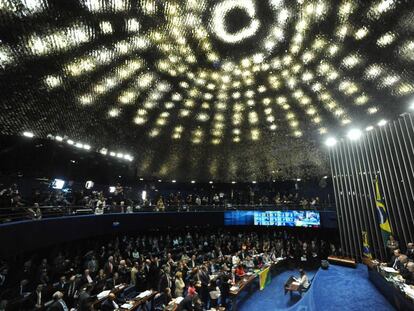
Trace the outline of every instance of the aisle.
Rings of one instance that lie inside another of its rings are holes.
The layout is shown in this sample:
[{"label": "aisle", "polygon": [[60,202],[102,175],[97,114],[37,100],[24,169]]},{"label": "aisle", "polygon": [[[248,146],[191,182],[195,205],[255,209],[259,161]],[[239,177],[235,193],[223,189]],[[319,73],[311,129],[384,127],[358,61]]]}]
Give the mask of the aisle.
[{"label": "aisle", "polygon": [[[239,311],[259,311],[286,310],[331,311],[360,311],[364,310],[387,311],[393,311],[394,309],[388,302],[376,289],[368,279],[368,275],[365,266],[360,265],[355,269],[331,265],[328,270],[320,270],[312,285],[311,289],[300,299],[299,295],[295,295],[291,298],[289,294],[284,295],[283,287],[286,280],[293,274],[299,275],[297,271],[286,271],[275,277],[265,290],[256,292],[249,297],[244,303],[239,306]],[[310,280],[316,272],[308,272]]]}]

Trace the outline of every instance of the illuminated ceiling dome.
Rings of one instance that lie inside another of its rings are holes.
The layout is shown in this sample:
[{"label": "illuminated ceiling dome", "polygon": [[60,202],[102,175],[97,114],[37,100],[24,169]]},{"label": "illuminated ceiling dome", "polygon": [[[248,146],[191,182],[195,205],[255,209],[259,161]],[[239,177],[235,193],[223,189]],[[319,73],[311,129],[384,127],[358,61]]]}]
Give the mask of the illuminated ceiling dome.
[{"label": "illuminated ceiling dome", "polygon": [[375,1],[237,0],[206,1],[200,0],[161,1],[155,0],[0,0],[0,68],[2,111],[0,115],[0,131],[4,134],[15,134],[30,130],[37,136],[64,135],[85,142],[95,150],[104,148],[133,154],[138,175],[177,179],[262,180],[275,177],[295,177],[326,173],[326,163],[323,141],[331,135],[341,135],[352,126],[365,127],[383,118],[392,118],[406,110],[408,101],[414,92],[413,78],[414,48],[414,1],[380,0]]}]

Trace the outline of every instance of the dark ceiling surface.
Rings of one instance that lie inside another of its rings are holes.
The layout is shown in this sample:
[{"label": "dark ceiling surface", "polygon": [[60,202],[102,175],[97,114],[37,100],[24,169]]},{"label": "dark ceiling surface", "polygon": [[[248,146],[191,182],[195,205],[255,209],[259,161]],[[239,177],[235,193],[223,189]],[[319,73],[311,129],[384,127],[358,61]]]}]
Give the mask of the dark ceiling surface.
[{"label": "dark ceiling surface", "polygon": [[7,135],[30,131],[37,136],[57,135],[90,145],[92,150],[105,149],[132,154],[138,175],[180,180],[263,180],[276,177],[302,177],[324,174],[328,171],[324,141],[330,135],[341,137],[351,127],[365,128],[383,118],[393,118],[405,111],[414,90],[414,1],[380,0],[375,1],[237,0],[208,1],[198,0],[167,1],[151,0],[0,0],[0,77],[1,97],[0,132]]}]

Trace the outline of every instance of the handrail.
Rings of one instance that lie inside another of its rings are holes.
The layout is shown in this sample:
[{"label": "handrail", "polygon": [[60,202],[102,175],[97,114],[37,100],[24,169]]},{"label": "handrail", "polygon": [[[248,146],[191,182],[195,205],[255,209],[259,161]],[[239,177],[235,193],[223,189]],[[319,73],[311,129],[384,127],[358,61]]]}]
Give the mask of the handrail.
[{"label": "handrail", "polygon": [[335,210],[335,205],[331,204],[321,204],[306,208],[304,208],[298,204],[290,203],[284,203],[276,205],[272,204],[261,205],[257,204],[251,205],[247,204],[237,205],[230,204],[208,205],[168,205],[160,208],[155,205],[149,205],[130,207],[118,205],[107,205],[103,210],[101,214],[95,214],[95,208],[88,206],[43,206],[35,207],[31,206],[23,207],[14,207],[0,208],[0,223],[2,223],[25,220],[32,220],[34,221],[46,218],[57,217],[64,217],[80,215],[94,215],[98,216],[102,214],[129,213],[162,212],[198,212],[215,211],[246,210],[302,210],[325,211],[331,211]]}]

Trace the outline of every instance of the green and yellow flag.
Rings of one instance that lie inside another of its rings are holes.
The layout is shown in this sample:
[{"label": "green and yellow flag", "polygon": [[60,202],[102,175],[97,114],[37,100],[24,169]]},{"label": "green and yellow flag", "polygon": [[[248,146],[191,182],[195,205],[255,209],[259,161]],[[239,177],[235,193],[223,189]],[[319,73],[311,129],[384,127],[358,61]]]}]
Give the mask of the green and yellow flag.
[{"label": "green and yellow flag", "polygon": [[386,244],[390,235],[391,235],[391,229],[390,225],[387,211],[384,203],[381,196],[379,186],[379,181],[377,176],[375,184],[375,197],[376,205],[380,227],[383,239],[383,242]]},{"label": "green and yellow flag", "polygon": [[270,285],[271,280],[270,267],[268,267],[266,268],[260,272],[259,273],[259,278],[260,290],[263,290],[269,283]]},{"label": "green and yellow flag", "polygon": [[372,255],[370,249],[370,244],[369,246],[367,231],[362,231],[363,249],[363,256],[368,258],[372,259]]}]

